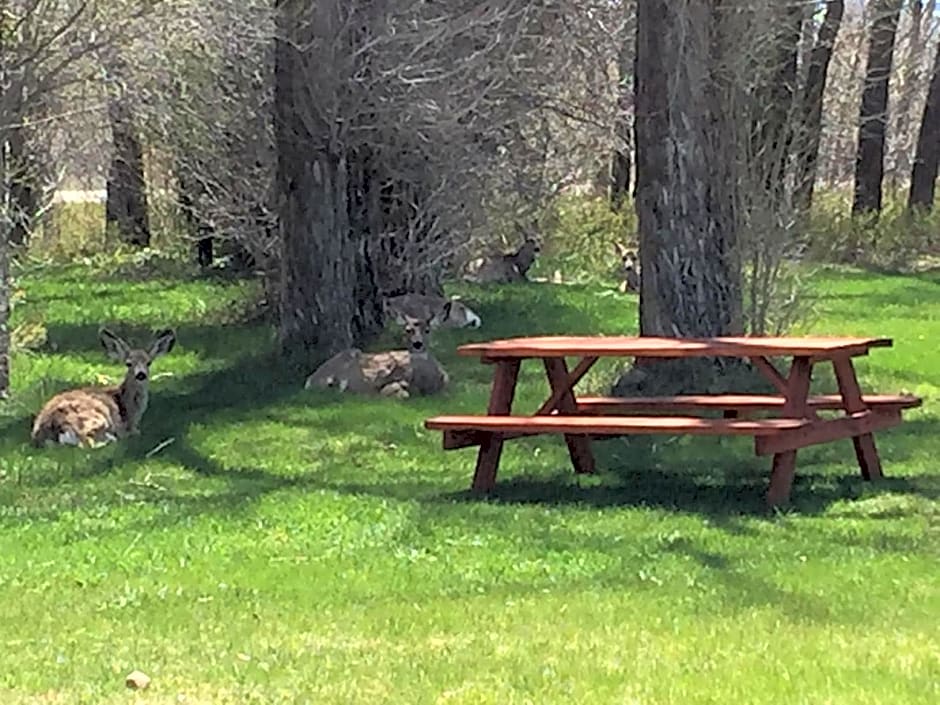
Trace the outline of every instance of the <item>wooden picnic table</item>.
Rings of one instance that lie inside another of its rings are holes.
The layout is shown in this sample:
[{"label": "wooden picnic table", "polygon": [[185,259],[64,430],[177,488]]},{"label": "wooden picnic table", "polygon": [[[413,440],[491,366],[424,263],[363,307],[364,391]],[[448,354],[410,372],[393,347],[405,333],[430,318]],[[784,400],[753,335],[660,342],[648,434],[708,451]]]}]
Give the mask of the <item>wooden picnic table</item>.
[{"label": "wooden picnic table", "polygon": [[[472,489],[487,492],[494,487],[503,444],[509,439],[554,433],[564,435],[575,472],[594,473],[595,462],[591,444],[592,437],[643,434],[745,435],[754,437],[756,455],[774,455],[767,500],[773,506],[789,500],[799,448],[851,437],[862,476],[869,480],[883,476],[873,432],[901,424],[901,410],[921,405],[921,400],[915,396],[862,394],[852,360],[874,348],[893,345],[887,338],[785,337],[727,337],[688,339],[610,336],[547,336],[500,340],[459,346],[458,354],[479,357],[483,363],[493,365],[494,377],[486,415],[438,416],[424,422],[427,429],[442,431],[444,450],[479,446]],[[747,359],[775,387],[777,395],[741,394],[686,395],[663,397],[577,397],[573,389],[601,357],[666,358],[720,357]],[[532,415],[513,415],[512,409],[521,361],[528,359],[542,360],[551,393]],[[839,394],[809,396],[813,367],[820,362],[832,364],[838,384]],[[782,357],[792,360],[785,375],[770,359]],[[722,411],[722,418],[709,418],[698,415],[708,411]],[[818,411],[843,412],[836,418],[821,418]],[[770,412],[771,418],[746,418],[756,412]],[[571,369],[565,360],[579,358]],[[652,411],[658,415],[640,415]]]}]

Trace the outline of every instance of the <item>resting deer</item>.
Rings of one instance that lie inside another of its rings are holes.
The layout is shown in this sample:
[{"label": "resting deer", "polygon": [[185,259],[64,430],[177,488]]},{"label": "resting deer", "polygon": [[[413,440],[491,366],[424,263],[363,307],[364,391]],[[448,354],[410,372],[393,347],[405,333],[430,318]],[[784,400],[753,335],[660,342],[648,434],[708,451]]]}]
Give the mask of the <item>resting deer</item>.
[{"label": "resting deer", "polygon": [[528,237],[517,250],[509,253],[487,256],[471,261],[468,266],[466,279],[479,283],[507,283],[527,281],[527,274],[541,250],[539,243],[534,238]]},{"label": "resting deer", "polygon": [[617,255],[620,259],[620,263],[617,270],[617,274],[620,279],[618,288],[621,293],[631,292],[635,293],[639,293],[640,287],[640,266],[638,257],[636,252],[620,243],[615,243],[614,248]]},{"label": "resting deer", "polygon": [[344,392],[363,394],[377,394],[405,399],[417,395],[433,395],[443,390],[450,381],[446,372],[428,350],[427,343],[431,328],[431,319],[417,319],[405,316],[404,331],[408,349],[366,354],[357,347],[342,351],[324,362],[305,382],[305,388],[332,388]]},{"label": "resting deer", "polygon": [[442,297],[410,293],[386,299],[384,303],[386,314],[394,321],[404,326],[407,318],[430,321],[431,327],[461,328],[466,327],[479,328],[482,322],[478,314],[457,299],[446,299]]},{"label": "resting deer", "polygon": [[147,350],[131,348],[127,342],[106,329],[100,329],[99,338],[110,358],[125,363],[127,370],[121,385],[88,387],[70,390],[55,395],[42,407],[35,420],[31,434],[33,443],[39,447],[48,443],[75,446],[94,446],[138,434],[140,423],[148,405],[150,365],[158,356],[168,353],[175,345],[175,334],[171,329],[160,332]]}]

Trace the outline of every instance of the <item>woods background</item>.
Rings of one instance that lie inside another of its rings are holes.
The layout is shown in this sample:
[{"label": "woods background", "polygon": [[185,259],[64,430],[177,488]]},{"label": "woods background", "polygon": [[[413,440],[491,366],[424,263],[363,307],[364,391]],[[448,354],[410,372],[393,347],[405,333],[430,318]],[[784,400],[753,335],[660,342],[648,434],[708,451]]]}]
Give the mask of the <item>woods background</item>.
[{"label": "woods background", "polygon": [[[886,0],[835,2],[592,1],[256,0],[0,0],[0,391],[9,385],[10,307],[16,303],[16,268],[59,259],[110,257],[131,276],[146,266],[191,266],[195,274],[222,271],[264,279],[264,293],[257,306],[271,317],[284,352],[316,357],[367,340],[383,327],[382,297],[408,291],[438,293],[477,254],[518,246],[527,236],[542,242],[544,265],[568,280],[601,276],[615,266],[614,241],[637,246],[642,267],[640,322],[644,334],[697,335],[785,330],[803,311],[799,288],[808,262],[833,262],[900,270],[929,265],[940,241],[940,222],[933,212],[940,140],[940,14],[935,3]],[[30,345],[27,331],[13,331],[12,344]]]}]

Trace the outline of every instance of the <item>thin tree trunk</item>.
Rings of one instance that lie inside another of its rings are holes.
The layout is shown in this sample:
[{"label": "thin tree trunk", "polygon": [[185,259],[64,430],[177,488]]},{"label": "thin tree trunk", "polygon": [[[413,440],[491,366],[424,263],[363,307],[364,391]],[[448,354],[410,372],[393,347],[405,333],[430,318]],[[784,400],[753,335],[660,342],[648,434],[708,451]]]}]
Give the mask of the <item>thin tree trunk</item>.
[{"label": "thin tree trunk", "polygon": [[801,211],[808,211],[811,205],[815,185],[822,127],[822,119],[824,96],[833,49],[840,27],[844,11],[844,0],[831,0],[827,4],[826,14],[820,27],[809,60],[809,65],[802,97],[800,102],[803,121],[796,157],[797,178],[794,199],[796,207]]},{"label": "thin tree trunk", "polygon": [[[924,8],[922,0],[911,0],[911,24],[905,68],[904,80],[900,93],[897,108],[894,112],[893,141],[894,158],[888,179],[890,191],[895,191],[900,179],[911,170],[911,141],[908,136],[911,107],[921,79],[921,67],[925,45],[922,35]],[[928,17],[932,17],[933,7],[928,6]]]},{"label": "thin tree trunk", "polygon": [[634,96],[633,79],[636,41],[635,36],[636,28],[634,2],[623,2],[626,19],[626,28],[623,45],[618,58],[618,109],[616,119],[615,131],[618,144],[612,155],[610,169],[610,184],[609,195],[612,209],[616,211],[620,210],[630,195],[633,145],[632,140],[631,110]]},{"label": "thin tree trunk", "polygon": [[5,398],[8,394],[10,383],[10,291],[9,280],[10,236],[12,225],[10,214],[10,199],[7,161],[9,149],[7,135],[0,124],[0,398]]},{"label": "thin tree trunk", "polygon": [[150,243],[150,231],[143,162],[143,149],[135,127],[131,111],[125,100],[113,95],[109,104],[109,116],[112,130],[113,150],[107,181],[106,224],[117,231],[123,241],[134,246],[147,247]]},{"label": "thin tree trunk", "polygon": [[932,210],[934,204],[936,180],[940,163],[940,43],[936,51],[929,88],[919,132],[911,179],[908,203],[910,211],[918,208],[928,211]]},{"label": "thin tree trunk", "polygon": [[737,229],[735,155],[732,119],[719,70],[730,37],[726,36],[724,11],[706,0],[691,0],[682,4],[663,0],[639,0],[637,13],[636,114],[637,205],[642,271],[640,302],[640,328],[642,335],[687,336],[712,336],[742,333],[742,296],[739,265],[735,254]]},{"label": "thin tree trunk", "polygon": [[201,267],[206,268],[212,266],[214,253],[213,240],[213,228],[199,212],[198,205],[202,188],[197,179],[190,174],[187,167],[179,160],[176,167],[177,186],[177,200],[188,230],[188,234],[195,242],[195,254],[197,262]]},{"label": "thin tree trunk", "polygon": [[884,170],[884,157],[890,75],[892,68],[895,37],[902,0],[880,0],[874,7],[874,16],[869,39],[869,51],[859,117],[859,132],[856,165],[854,198],[852,210],[853,214],[880,212],[882,205],[882,189]]},{"label": "thin tree trunk", "polygon": [[786,168],[793,140],[793,132],[790,118],[797,90],[797,70],[799,47],[803,21],[803,4],[798,2],[786,2],[777,6],[770,55],[773,62],[758,92],[758,98],[763,106],[755,124],[754,137],[757,141],[753,150],[761,171],[765,189],[771,199],[770,204],[775,207],[780,203],[785,191]]},{"label": "thin tree trunk", "polygon": [[36,185],[37,175],[22,128],[13,128],[9,133],[7,162],[9,171],[10,207],[11,226],[10,244],[15,247],[21,247],[27,244],[34,225],[34,220],[40,205]]}]

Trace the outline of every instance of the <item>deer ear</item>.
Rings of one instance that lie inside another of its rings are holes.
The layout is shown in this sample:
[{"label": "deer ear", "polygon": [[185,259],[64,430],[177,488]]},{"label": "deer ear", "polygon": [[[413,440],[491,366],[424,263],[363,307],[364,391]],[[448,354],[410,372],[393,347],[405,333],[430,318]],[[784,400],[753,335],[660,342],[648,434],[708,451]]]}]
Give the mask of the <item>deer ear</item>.
[{"label": "deer ear", "polygon": [[106,328],[101,328],[99,332],[99,338],[108,356],[113,359],[119,361],[125,361],[130,351],[130,346],[121,338]]},{"label": "deer ear", "polygon": [[175,333],[171,329],[166,329],[158,333],[148,352],[151,360],[159,356],[167,353],[171,351],[176,341]]}]

